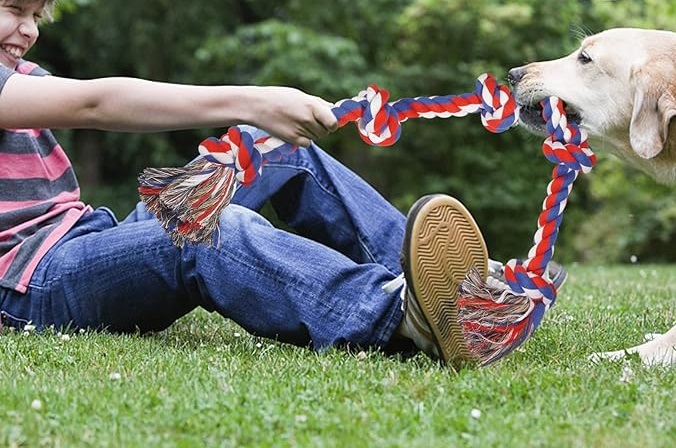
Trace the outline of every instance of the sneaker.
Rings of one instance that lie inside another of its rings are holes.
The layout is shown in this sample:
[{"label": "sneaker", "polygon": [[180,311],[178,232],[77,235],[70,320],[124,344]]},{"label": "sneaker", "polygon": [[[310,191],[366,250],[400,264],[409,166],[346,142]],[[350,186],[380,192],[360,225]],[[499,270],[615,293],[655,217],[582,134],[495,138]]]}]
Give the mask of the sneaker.
[{"label": "sneaker", "polygon": [[438,194],[421,197],[412,207],[408,215],[401,258],[406,286],[402,292],[404,315],[401,327],[402,333],[411,339],[420,350],[454,368],[459,368],[475,361],[469,351],[459,322],[457,301],[459,288],[470,269],[476,268],[482,278],[486,278],[488,267],[487,249],[479,228],[468,210],[457,200],[449,196]]},{"label": "sneaker", "polygon": [[[488,276],[486,281],[487,285],[498,290],[504,290],[509,288],[504,277],[504,264],[494,260],[489,260],[488,265]],[[566,281],[568,276],[567,271],[558,263],[554,261],[550,261],[547,265],[544,276],[547,279],[553,284],[557,291],[559,291]]]}]

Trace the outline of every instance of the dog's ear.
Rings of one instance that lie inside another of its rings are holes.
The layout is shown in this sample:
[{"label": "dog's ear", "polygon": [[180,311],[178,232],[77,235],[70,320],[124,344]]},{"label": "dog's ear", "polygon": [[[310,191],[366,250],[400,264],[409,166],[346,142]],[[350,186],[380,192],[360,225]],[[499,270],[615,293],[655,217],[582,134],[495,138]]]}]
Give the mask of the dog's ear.
[{"label": "dog's ear", "polygon": [[656,60],[635,70],[632,75],[633,85],[635,89],[633,109],[630,126],[630,142],[633,150],[640,156],[647,159],[655,157],[663,150],[668,140],[669,126],[672,117],[676,116],[676,67],[673,60]]}]

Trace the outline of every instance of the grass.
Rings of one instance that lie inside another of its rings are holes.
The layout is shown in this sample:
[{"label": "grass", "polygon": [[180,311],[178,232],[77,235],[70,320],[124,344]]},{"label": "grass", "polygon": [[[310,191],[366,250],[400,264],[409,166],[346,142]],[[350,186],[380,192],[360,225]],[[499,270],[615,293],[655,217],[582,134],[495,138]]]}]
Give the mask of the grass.
[{"label": "grass", "polygon": [[585,359],[591,351],[615,349],[642,341],[644,333],[667,330],[676,320],[676,271],[673,266],[570,266],[571,277],[534,337],[518,352],[491,367],[452,374],[422,355],[403,361],[380,354],[335,350],[319,353],[252,337],[227,320],[199,311],[187,316],[165,332],[149,336],[120,336],[90,333],[5,334],[0,340],[0,446],[11,447],[438,447],[671,447],[676,439],[676,368],[645,368],[635,359],[593,365]]}]

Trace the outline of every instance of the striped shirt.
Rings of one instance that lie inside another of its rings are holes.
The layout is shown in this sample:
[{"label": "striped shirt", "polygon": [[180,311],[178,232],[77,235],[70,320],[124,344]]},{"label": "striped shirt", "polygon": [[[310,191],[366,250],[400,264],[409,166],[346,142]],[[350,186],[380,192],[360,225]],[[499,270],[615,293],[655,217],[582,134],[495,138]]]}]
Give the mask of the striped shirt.
[{"label": "striped shirt", "polygon": [[[80,201],[80,190],[71,163],[51,132],[46,129],[0,129],[0,286],[25,293],[35,268],[44,255],[74,224],[90,208]],[[15,71],[0,65],[0,95],[8,79],[16,72],[36,76],[46,76],[47,72],[31,62],[22,61]]]}]

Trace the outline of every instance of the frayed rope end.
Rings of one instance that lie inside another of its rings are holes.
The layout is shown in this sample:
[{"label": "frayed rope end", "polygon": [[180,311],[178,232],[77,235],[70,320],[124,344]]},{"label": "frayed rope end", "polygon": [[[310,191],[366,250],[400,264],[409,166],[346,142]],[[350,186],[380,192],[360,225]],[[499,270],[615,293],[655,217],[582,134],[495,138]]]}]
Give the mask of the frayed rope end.
[{"label": "frayed rope end", "polygon": [[470,353],[480,365],[484,366],[492,363],[507,355],[517,348],[531,336],[542,316],[536,304],[528,297],[524,295],[517,295],[508,290],[501,290],[488,285],[476,268],[472,268],[461,285],[458,303],[459,311],[459,319],[467,346]]},{"label": "frayed rope end", "polygon": [[182,248],[185,243],[203,243],[210,246],[214,245],[214,235],[217,230],[221,212],[230,202],[237,187],[233,169],[223,165],[206,161],[201,157],[181,168],[146,168],[139,177],[139,194],[148,211],[156,215],[160,223],[167,232],[175,245]]}]

